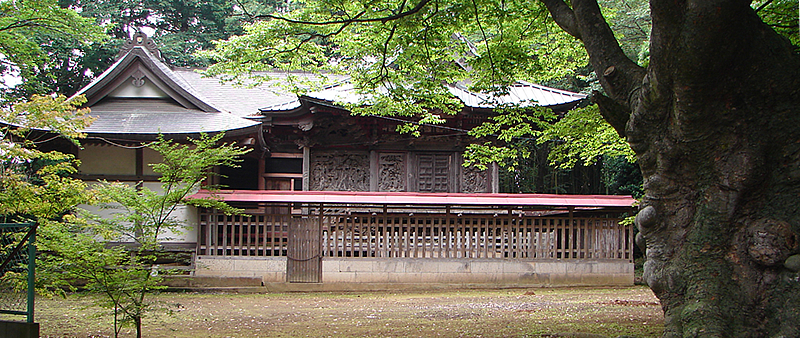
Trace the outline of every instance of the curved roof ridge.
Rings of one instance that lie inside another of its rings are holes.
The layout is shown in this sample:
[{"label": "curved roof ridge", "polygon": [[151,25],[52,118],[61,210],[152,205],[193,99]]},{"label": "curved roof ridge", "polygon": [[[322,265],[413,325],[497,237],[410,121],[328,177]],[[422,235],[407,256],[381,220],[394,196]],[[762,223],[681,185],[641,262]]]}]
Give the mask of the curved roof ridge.
[{"label": "curved roof ridge", "polygon": [[129,40],[121,51],[116,61],[107,69],[90,83],[79,90],[74,96],[87,95],[87,105],[92,105],[108,95],[115,88],[122,84],[113,82],[136,61],[140,60],[146,71],[151,72],[155,79],[149,79],[154,83],[161,81],[167,88],[160,87],[166,94],[180,102],[188,103],[205,112],[221,112],[225,110],[215,106],[188,82],[181,77],[174,73],[173,69],[163,61],[158,50],[153,47],[154,43],[142,33],[137,33],[133,40]]},{"label": "curved roof ridge", "polygon": [[[191,135],[195,133],[229,131],[236,135],[254,131],[260,126],[260,122],[247,119],[236,115],[208,97],[188,79],[183,77],[164,61],[154,43],[142,33],[138,33],[123,48],[117,60],[99,76],[74,95],[86,95],[87,100],[85,107],[98,108],[90,114],[98,119],[84,132],[96,135],[123,135],[130,138],[146,138],[159,133],[174,135]],[[121,88],[125,94],[117,96],[110,95]],[[147,83],[152,87],[140,89]]]}]

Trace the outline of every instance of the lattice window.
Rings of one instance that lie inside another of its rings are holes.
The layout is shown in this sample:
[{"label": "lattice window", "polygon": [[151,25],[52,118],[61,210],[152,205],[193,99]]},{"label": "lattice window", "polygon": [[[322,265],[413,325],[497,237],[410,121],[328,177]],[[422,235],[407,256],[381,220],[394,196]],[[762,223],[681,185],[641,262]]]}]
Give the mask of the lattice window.
[{"label": "lattice window", "polygon": [[451,154],[435,153],[419,154],[418,175],[418,192],[449,192]]}]

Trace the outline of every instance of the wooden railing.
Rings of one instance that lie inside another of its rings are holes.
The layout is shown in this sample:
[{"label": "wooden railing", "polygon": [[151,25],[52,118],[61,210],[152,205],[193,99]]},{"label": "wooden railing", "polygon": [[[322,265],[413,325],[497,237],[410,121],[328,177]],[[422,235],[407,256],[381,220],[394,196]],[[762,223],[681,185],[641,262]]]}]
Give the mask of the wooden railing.
[{"label": "wooden railing", "polygon": [[545,217],[508,214],[459,214],[451,212],[401,213],[385,210],[381,212],[344,212],[340,209],[306,210],[307,216],[291,215],[289,206],[281,213],[265,210],[252,216],[228,216],[207,212],[201,214],[198,254],[204,255],[259,256],[287,256],[288,230],[292,217],[314,218],[320,227],[320,246],[323,257],[394,257],[427,258],[539,259],[621,259],[633,261],[633,231],[631,226],[619,225],[619,218]]},{"label": "wooden railing", "polygon": [[291,214],[283,213],[264,213],[247,216],[238,215],[232,216],[222,214],[211,211],[200,213],[198,248],[198,254],[205,255],[250,256],[286,256],[288,242],[287,235]]}]

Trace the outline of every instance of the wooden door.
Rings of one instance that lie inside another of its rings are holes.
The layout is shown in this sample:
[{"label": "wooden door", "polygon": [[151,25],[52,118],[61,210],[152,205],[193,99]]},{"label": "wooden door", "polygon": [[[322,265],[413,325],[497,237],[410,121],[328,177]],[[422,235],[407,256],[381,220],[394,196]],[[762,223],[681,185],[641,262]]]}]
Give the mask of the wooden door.
[{"label": "wooden door", "polygon": [[321,244],[321,235],[319,219],[314,217],[307,218],[292,218],[289,227],[288,236],[287,259],[287,281],[291,283],[320,283],[322,275]]},{"label": "wooden door", "polygon": [[422,192],[450,192],[451,188],[449,183],[453,177],[451,173],[452,164],[451,166],[452,156],[448,153],[423,153],[418,155],[417,173],[418,181],[418,186],[417,191]]}]

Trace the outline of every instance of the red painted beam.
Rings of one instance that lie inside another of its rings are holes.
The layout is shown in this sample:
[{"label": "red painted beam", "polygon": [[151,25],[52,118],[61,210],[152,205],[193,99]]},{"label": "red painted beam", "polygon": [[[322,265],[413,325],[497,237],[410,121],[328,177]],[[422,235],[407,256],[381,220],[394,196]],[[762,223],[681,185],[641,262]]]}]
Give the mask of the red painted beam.
[{"label": "red painted beam", "polygon": [[224,190],[213,193],[202,190],[190,198],[201,198],[215,196],[229,202],[293,203],[353,204],[404,205],[443,205],[466,206],[530,206],[553,207],[631,207],[635,201],[631,196],[593,195],[528,194],[498,194],[432,193],[402,192],[354,192],[332,191],[295,191],[239,190]]}]

